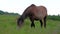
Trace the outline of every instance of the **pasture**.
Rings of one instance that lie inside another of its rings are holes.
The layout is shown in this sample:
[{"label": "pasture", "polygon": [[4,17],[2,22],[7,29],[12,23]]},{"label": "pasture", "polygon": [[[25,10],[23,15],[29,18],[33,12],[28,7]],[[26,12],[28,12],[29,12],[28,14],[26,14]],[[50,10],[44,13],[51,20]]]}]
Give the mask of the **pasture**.
[{"label": "pasture", "polygon": [[17,27],[17,23],[16,23],[18,16],[19,15],[0,15],[0,34],[60,34],[60,21],[59,20],[55,20],[47,19],[47,26],[48,27],[44,28],[45,27],[41,28],[39,21],[35,21],[35,28],[31,28],[30,25],[31,23],[29,19],[25,19],[25,23],[24,23],[23,27],[18,30]]}]

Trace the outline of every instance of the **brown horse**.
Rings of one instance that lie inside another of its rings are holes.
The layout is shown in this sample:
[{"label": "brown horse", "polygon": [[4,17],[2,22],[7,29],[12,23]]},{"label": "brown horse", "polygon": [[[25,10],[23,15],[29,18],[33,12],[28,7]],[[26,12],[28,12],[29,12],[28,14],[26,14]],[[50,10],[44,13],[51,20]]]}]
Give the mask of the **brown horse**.
[{"label": "brown horse", "polygon": [[41,28],[43,25],[46,29],[46,21],[47,13],[47,9],[43,6],[37,6],[33,4],[31,5],[25,9],[25,10],[21,16],[22,17],[19,17],[18,21],[17,19],[17,24],[20,28],[23,23],[25,18],[29,17],[31,21],[31,27],[35,27],[34,20],[39,20],[41,24]]}]

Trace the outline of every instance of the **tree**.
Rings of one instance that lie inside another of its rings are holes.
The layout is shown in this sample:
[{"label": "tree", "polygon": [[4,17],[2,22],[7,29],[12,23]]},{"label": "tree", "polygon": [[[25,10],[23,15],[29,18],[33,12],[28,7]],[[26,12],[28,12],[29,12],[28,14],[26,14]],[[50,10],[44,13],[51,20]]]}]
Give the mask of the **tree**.
[{"label": "tree", "polygon": [[0,12],[1,15],[4,14],[4,13],[1,9]]}]

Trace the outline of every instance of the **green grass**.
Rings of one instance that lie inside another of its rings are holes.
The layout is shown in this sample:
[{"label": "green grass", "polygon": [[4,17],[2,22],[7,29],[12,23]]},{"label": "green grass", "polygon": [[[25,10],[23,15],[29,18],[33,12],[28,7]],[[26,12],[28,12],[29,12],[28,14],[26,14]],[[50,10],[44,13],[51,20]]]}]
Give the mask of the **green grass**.
[{"label": "green grass", "polygon": [[54,20],[49,20],[48,18],[47,23],[47,28],[43,28],[45,27],[41,28],[39,21],[35,21],[35,28],[31,28],[30,25],[31,23],[29,19],[25,19],[25,23],[24,23],[23,27],[18,30],[17,27],[16,20],[17,22],[18,15],[0,15],[0,34],[60,34],[60,21]]}]

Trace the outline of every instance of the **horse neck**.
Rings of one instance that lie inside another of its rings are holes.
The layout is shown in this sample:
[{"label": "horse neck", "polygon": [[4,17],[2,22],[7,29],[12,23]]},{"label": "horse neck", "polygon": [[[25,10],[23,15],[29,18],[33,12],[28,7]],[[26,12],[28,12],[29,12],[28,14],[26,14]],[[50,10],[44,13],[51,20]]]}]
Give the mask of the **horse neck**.
[{"label": "horse neck", "polygon": [[26,17],[27,19],[27,16],[24,12],[21,16],[21,18],[23,21]]},{"label": "horse neck", "polygon": [[29,16],[31,8],[36,5],[32,5],[30,6],[27,8],[26,8],[21,17],[22,17],[23,20]]}]

